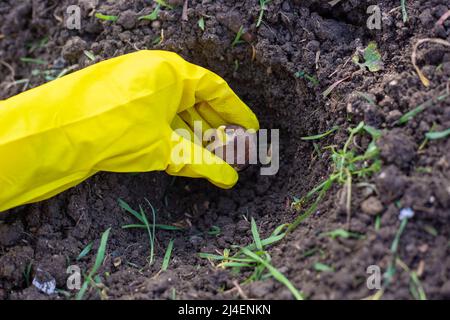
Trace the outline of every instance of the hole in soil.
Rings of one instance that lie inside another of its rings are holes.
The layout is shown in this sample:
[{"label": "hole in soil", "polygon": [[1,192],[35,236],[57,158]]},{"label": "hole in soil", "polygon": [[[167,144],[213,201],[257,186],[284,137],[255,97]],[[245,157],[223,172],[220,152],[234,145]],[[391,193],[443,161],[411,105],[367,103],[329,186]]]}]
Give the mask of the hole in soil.
[{"label": "hole in soil", "polygon": [[297,80],[284,66],[277,63],[264,64],[248,59],[248,52],[242,52],[243,59],[236,71],[235,55],[226,56],[221,48],[200,45],[188,56],[189,60],[216,72],[226,79],[235,92],[248,104],[257,115],[263,128],[280,130],[280,170],[275,176],[260,176],[259,167],[255,166],[240,174],[240,180],[237,186],[231,190],[223,190],[216,188],[205,181],[177,178],[175,182],[164,194],[167,214],[178,212],[177,218],[184,214],[189,217],[195,228],[207,229],[218,223],[222,229],[228,223],[235,223],[252,216],[268,225],[265,229],[269,232],[281,223],[287,223],[285,215],[289,208],[290,199],[286,196],[298,195],[316,183],[310,161],[313,150],[309,145],[302,143],[300,137],[306,133],[316,130],[319,124],[317,110],[318,106],[313,95],[307,90],[302,82]]}]

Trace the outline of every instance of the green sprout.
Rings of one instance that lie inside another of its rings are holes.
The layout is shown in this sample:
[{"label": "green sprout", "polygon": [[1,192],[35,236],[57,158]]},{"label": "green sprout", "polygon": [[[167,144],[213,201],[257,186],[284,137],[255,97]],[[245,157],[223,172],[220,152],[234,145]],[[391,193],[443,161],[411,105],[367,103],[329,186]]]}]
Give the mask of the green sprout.
[{"label": "green sprout", "polygon": [[449,136],[450,136],[450,128],[447,129],[443,131],[431,131],[425,134],[426,138],[430,140],[434,140],[446,138]]},{"label": "green sprout", "polygon": [[313,267],[314,269],[319,272],[332,272],[336,271],[332,267],[322,263],[318,262],[313,265]]},{"label": "green sprout", "polygon": [[25,63],[35,64],[40,65],[46,65],[48,64],[45,60],[32,58],[26,57],[21,57],[20,60]]},{"label": "green sprout", "polygon": [[231,249],[225,249],[222,255],[218,255],[206,253],[200,253],[199,256],[213,261],[220,261],[218,267],[223,268],[232,268],[237,274],[244,269],[249,269],[253,271],[249,278],[244,281],[244,284],[259,280],[263,280],[272,277],[287,287],[296,299],[301,300],[304,298],[301,294],[284,275],[271,264],[271,257],[266,250],[266,247],[283,239],[286,234],[285,230],[287,226],[285,223],[274,230],[270,237],[265,239],[261,239],[255,220],[252,217],[251,224],[251,230],[254,242],[246,247],[236,246],[232,246],[232,249],[237,250],[235,254],[231,255]]},{"label": "green sprout", "polygon": [[31,283],[31,274],[33,263],[32,261],[28,263],[24,271],[23,270],[23,275],[25,279],[26,286],[29,287]]},{"label": "green sprout", "polygon": [[270,2],[270,0],[259,0],[260,8],[260,10],[258,18],[256,25],[256,27],[259,27],[262,22],[263,18],[264,12],[266,9],[266,4]]},{"label": "green sprout", "polygon": [[164,230],[169,231],[178,231],[182,229],[174,226],[160,224],[156,224],[156,211],[152,204],[146,199],[145,199],[147,203],[150,207],[152,212],[152,223],[150,224],[147,218],[147,216],[142,206],[139,206],[139,212],[131,208],[128,203],[119,198],[119,204],[121,208],[132,215],[138,220],[139,220],[140,224],[131,224],[122,226],[123,229],[144,229],[147,231],[149,242],[150,255],[149,258],[149,265],[153,264],[154,260],[156,229]]},{"label": "green sprout", "polygon": [[242,43],[245,42],[241,40],[241,38],[244,33],[244,28],[245,27],[241,26],[236,35],[235,38],[232,43],[231,46],[233,48],[237,45]]},{"label": "green sprout", "polygon": [[426,101],[418,106],[412,110],[404,114],[397,122],[399,124],[404,124],[408,122],[417,115],[433,105],[435,101],[440,102],[446,99],[449,95],[449,93],[445,90],[436,98],[432,98]]},{"label": "green sprout", "polygon": [[364,236],[358,233],[350,232],[344,229],[335,229],[335,230],[327,232],[322,233],[321,236],[324,236],[332,238],[330,239],[342,238],[347,239],[351,238],[360,239],[364,238]]},{"label": "green sprout", "polygon": [[110,232],[111,228],[108,228],[102,235],[100,243],[95,260],[94,265],[89,273],[86,278],[79,292],[77,293],[76,298],[78,300],[82,300],[90,284],[94,284],[99,283],[99,278],[96,274],[99,268],[100,268],[104,261],[106,253],[106,247]]},{"label": "green sprout", "polygon": [[89,254],[92,248],[94,243],[92,242],[90,242],[80,253],[76,259],[77,261],[80,260],[85,257]]},{"label": "green sprout", "polygon": [[[359,179],[363,178],[367,178],[374,173],[379,171],[381,167],[381,161],[379,158],[379,150],[376,144],[376,140],[381,136],[381,132],[374,128],[364,124],[364,122],[360,122],[358,126],[354,128],[349,128],[349,136],[342,149],[338,149],[334,146],[327,147],[331,150],[331,156],[334,166],[333,172],[329,175],[327,179],[314,188],[303,197],[293,202],[291,206],[298,211],[302,210],[303,204],[310,200],[313,196],[317,194],[317,198],[307,210],[299,216],[289,225],[288,232],[293,230],[303,221],[316,211],[319,204],[323,199],[328,190],[336,183],[346,186],[346,203],[348,218],[349,221],[350,217],[351,197],[352,182],[355,177]],[[362,134],[364,132],[372,136],[372,141],[368,146],[364,153],[357,153],[355,150],[351,149],[351,145],[358,134]]]},{"label": "green sprout", "polygon": [[115,22],[117,21],[119,17],[115,15],[105,15],[101,13],[96,13],[95,16],[97,18],[104,21],[108,21]]},{"label": "green sprout", "polygon": [[150,265],[153,264],[154,256],[155,228],[156,212],[153,206],[148,202],[151,208],[152,212],[153,220],[153,224],[149,224],[146,214],[141,205],[140,207],[139,205],[140,211],[138,212],[131,208],[127,203],[120,199],[119,200],[120,207],[125,210],[131,214],[143,224],[135,225],[126,225],[121,227],[125,229],[130,228],[144,228],[147,230],[149,241],[150,250],[149,263]]},{"label": "green sprout", "polygon": [[157,4],[157,5],[153,11],[148,15],[142,16],[137,19],[139,20],[148,20],[153,21],[158,19],[158,17],[160,10],[160,4]]},{"label": "green sprout", "polygon": [[173,9],[174,8],[170,5],[164,0],[154,0],[154,2],[163,7],[165,7],[169,9]]},{"label": "green sprout", "polygon": [[309,136],[301,137],[301,140],[308,141],[314,140],[318,140],[323,138],[329,135],[339,129],[339,126],[336,126],[331,129],[323,133],[311,136]]},{"label": "green sprout", "polygon": [[202,31],[205,31],[205,21],[203,17],[201,17],[198,21],[198,25]]},{"label": "green sprout", "polygon": [[220,235],[221,231],[220,227],[216,226],[212,226],[207,233],[208,233],[208,235],[216,236]]},{"label": "green sprout", "polygon": [[402,17],[404,23],[406,23],[408,20],[408,14],[406,6],[406,0],[401,0]]},{"label": "green sprout", "polygon": [[306,79],[310,82],[315,86],[319,84],[319,82],[315,77],[310,75],[307,73],[303,71],[299,71],[294,74],[294,76],[297,78],[302,78]]},{"label": "green sprout", "polygon": [[172,252],[174,243],[174,239],[170,240],[169,244],[166,250],[165,256],[164,257],[162,266],[161,270],[164,271],[166,271],[167,270],[169,265]]}]

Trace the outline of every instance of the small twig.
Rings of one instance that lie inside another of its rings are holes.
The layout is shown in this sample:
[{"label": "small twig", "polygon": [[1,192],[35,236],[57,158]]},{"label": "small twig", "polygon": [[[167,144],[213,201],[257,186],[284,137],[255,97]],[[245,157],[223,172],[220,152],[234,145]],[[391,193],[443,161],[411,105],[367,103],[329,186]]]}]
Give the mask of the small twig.
[{"label": "small twig", "polygon": [[182,20],[184,21],[188,21],[188,0],[185,0],[184,2],[182,14]]},{"label": "small twig", "polygon": [[337,68],[336,69],[334,72],[329,75],[328,74],[328,78],[332,78],[332,76],[336,74],[339,70],[343,69],[350,61],[352,58],[353,57],[349,57],[342,66],[341,66]]},{"label": "small twig", "polygon": [[331,85],[328,89],[323,92],[323,97],[325,98],[329,95],[330,95],[333,90],[340,84],[345,81],[351,78],[351,76],[348,76],[342,79],[337,81]]},{"label": "small twig", "polygon": [[2,60],[0,60],[0,64],[4,66],[9,69],[11,76],[13,82],[15,78],[15,71],[12,67],[11,65],[6,62]]},{"label": "small twig", "polygon": [[321,51],[319,49],[316,53],[315,62],[316,70],[319,70],[319,64]]},{"label": "small twig", "polygon": [[239,294],[244,300],[248,300],[249,298],[244,292],[243,290],[236,280],[232,280],[234,281],[232,282]]},{"label": "small twig", "polygon": [[450,17],[450,10],[448,11],[442,15],[440,19],[437,21],[435,25],[438,26],[442,26],[445,21]]},{"label": "small twig", "polygon": [[417,55],[418,47],[424,43],[430,42],[439,44],[450,47],[450,42],[437,38],[426,38],[416,41],[418,42],[414,45],[413,50],[411,56],[412,63],[420,79],[426,88],[430,86],[430,82],[422,72],[418,66],[417,65]]}]

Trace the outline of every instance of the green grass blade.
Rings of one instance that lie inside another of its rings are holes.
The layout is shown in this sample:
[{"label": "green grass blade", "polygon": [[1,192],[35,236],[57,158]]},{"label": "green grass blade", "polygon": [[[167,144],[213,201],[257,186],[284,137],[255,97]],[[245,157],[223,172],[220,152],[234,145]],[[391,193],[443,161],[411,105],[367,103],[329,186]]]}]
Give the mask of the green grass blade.
[{"label": "green grass blade", "polygon": [[450,128],[443,131],[437,132],[429,132],[425,135],[429,140],[433,140],[442,139],[447,137],[450,136]]},{"label": "green grass blade", "polygon": [[321,233],[320,237],[321,236],[325,236],[329,237],[333,239],[340,238],[348,239],[349,238],[361,239],[365,237],[364,236],[360,234],[352,232],[350,232],[344,229],[335,229],[335,230],[327,232]]},{"label": "green grass blade", "polygon": [[153,220],[151,236],[152,240],[151,239],[152,244],[151,251],[151,256],[150,260],[153,261],[154,253],[154,244],[156,236],[156,229],[155,225],[156,221],[156,211],[155,209],[148,199],[145,199],[148,204],[151,208],[152,212],[152,216]]},{"label": "green grass blade", "polygon": [[80,253],[76,259],[77,261],[83,258],[88,255],[91,250],[93,246],[93,242],[90,242]]},{"label": "green grass blade", "polygon": [[401,4],[402,16],[403,21],[405,24],[408,20],[409,19],[407,10],[406,5],[406,0],[401,0]]},{"label": "green grass blade", "polygon": [[258,230],[256,223],[253,217],[252,216],[251,223],[251,230],[254,240],[256,247],[259,250],[263,250],[263,248]]},{"label": "green grass blade", "polygon": [[296,218],[290,225],[287,231],[288,232],[290,232],[296,228],[297,228],[300,223],[307,218],[313,213],[315,212],[319,204],[322,200],[326,193],[331,187],[333,185],[334,181],[333,177],[330,177],[330,178],[326,180],[322,187],[318,196],[313,204],[301,215]]},{"label": "green grass blade", "polygon": [[136,218],[142,223],[145,224],[145,220],[143,218],[140,213],[130,207],[126,202],[119,198],[118,200],[120,207],[131,214]]},{"label": "green grass blade", "polygon": [[105,15],[101,13],[97,13],[96,12],[95,17],[101,20],[106,21],[116,22],[118,20],[118,16],[112,15]]},{"label": "green grass blade", "polygon": [[38,59],[26,57],[21,57],[20,60],[25,63],[29,63],[41,65],[46,65],[47,63],[47,62],[41,59]]},{"label": "green grass blade", "polygon": [[325,264],[318,262],[314,264],[314,268],[316,271],[323,272],[334,272],[334,268],[331,267]]},{"label": "green grass blade", "polygon": [[203,17],[201,17],[198,21],[198,25],[203,32],[205,29],[205,21]]},{"label": "green grass blade", "polygon": [[250,268],[255,266],[253,265],[248,263],[236,262],[226,262],[221,264],[221,266],[225,267],[236,268],[243,268],[247,267]]},{"label": "green grass blade", "polygon": [[398,247],[400,240],[401,236],[405,229],[408,222],[408,218],[406,218],[402,220],[398,230],[393,241],[391,245],[391,252],[394,254],[396,254],[398,249]]},{"label": "green grass blade", "polygon": [[168,246],[164,257],[162,266],[161,270],[164,271],[166,271],[169,265],[172,252],[174,243],[174,241],[175,240],[171,239]]},{"label": "green grass blade", "polygon": [[141,224],[130,224],[128,225],[123,225],[122,228],[123,229],[140,228],[146,229],[147,227],[145,225]]},{"label": "green grass blade", "polygon": [[95,274],[101,266],[104,260],[106,253],[106,249],[107,243],[111,229],[112,228],[108,228],[102,235],[96,258],[93,269],[91,270],[90,274],[91,276]]},{"label": "green grass blade", "polygon": [[102,235],[100,243],[94,265],[88,275],[87,275],[85,280],[80,290],[77,294],[76,296],[76,300],[82,300],[83,297],[85,293],[88,288],[89,284],[98,270],[101,266],[104,260],[106,253],[106,247],[110,232],[111,228],[108,228]]},{"label": "green grass blade", "polygon": [[148,15],[139,17],[138,20],[148,20],[153,21],[157,19],[160,11],[160,5],[158,4],[152,12]]},{"label": "green grass blade", "polygon": [[255,260],[266,267],[275,279],[286,286],[297,300],[303,300],[303,298],[299,291],[295,288],[292,284],[285,276],[269,263],[254,253],[249,250],[245,248],[243,248],[243,253],[248,256]]},{"label": "green grass blade", "polygon": [[[277,242],[281,240],[285,237],[286,233],[281,234],[275,236],[271,236],[268,238],[261,240],[261,244],[263,248]],[[257,249],[256,244],[254,243],[251,244],[245,247],[247,249],[252,251],[256,249]]]},{"label": "green grass blade", "polygon": [[76,296],[76,300],[82,300],[84,295],[87,290],[89,285],[89,281],[87,279],[83,284],[79,291],[78,292]]},{"label": "green grass blade", "polygon": [[[159,224],[155,224],[155,229],[163,230],[168,231],[182,231],[183,229],[179,227],[175,226]],[[147,226],[143,224],[128,224],[130,225],[126,225],[122,226],[122,229],[139,228],[147,229]],[[149,224],[150,227],[153,227],[153,224]]]},{"label": "green grass blade", "polygon": [[170,5],[164,0],[154,0],[158,5],[169,8],[169,9],[173,9],[174,8]]},{"label": "green grass blade", "polygon": [[323,138],[329,135],[339,129],[339,128],[340,127],[336,126],[331,129],[323,133],[311,136],[301,137],[301,140],[308,141],[314,140],[318,140]]},{"label": "green grass blade", "polygon": [[364,130],[371,135],[373,139],[377,139],[381,137],[382,135],[381,131],[373,127],[368,125],[364,125]]},{"label": "green grass blade", "polygon": [[238,44],[242,43],[241,38],[244,33],[244,29],[243,26],[241,26],[237,33],[235,38],[232,43],[231,46],[233,48]]},{"label": "green grass blade", "polygon": [[[404,124],[408,122],[417,115],[422,112],[427,108],[433,105],[434,99],[435,98],[433,98],[426,101],[418,106],[412,110],[406,113],[398,120],[398,124]],[[439,102],[442,101],[448,97],[450,95],[447,93],[441,95],[435,99]]]}]

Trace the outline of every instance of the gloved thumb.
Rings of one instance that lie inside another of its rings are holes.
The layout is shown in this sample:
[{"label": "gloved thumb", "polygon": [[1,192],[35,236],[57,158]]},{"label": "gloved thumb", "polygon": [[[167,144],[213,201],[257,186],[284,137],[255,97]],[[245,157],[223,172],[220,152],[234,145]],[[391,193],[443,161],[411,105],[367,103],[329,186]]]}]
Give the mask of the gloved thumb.
[{"label": "gloved thumb", "polygon": [[166,169],[166,173],[176,176],[181,176],[195,178],[205,178],[218,187],[226,189],[232,188],[238,182],[238,173],[227,163],[209,151],[199,144],[193,142],[174,131],[172,135],[172,149],[169,164]]}]

